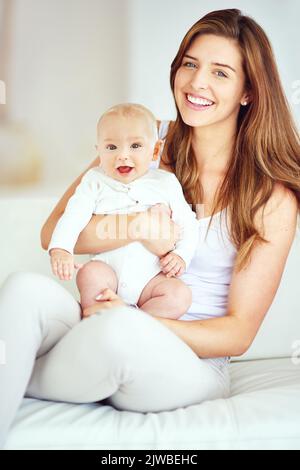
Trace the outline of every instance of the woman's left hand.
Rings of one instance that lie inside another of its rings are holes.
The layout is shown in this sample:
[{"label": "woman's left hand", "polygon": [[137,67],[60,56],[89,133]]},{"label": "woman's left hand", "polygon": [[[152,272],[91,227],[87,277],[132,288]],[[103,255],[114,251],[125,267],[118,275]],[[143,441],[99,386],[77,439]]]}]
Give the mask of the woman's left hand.
[{"label": "woman's left hand", "polygon": [[88,317],[99,311],[116,307],[121,307],[127,305],[114,291],[109,288],[106,288],[96,297],[97,303],[83,310],[82,314],[82,318]]}]

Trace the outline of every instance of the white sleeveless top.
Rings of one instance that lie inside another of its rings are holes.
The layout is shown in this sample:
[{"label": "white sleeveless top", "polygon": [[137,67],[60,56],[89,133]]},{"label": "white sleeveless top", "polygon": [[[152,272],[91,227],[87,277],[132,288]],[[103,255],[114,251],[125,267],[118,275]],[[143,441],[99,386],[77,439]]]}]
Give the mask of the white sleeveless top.
[{"label": "white sleeveless top", "polygon": [[[196,320],[224,316],[227,310],[228,293],[232,275],[233,267],[237,253],[237,250],[230,240],[228,229],[226,225],[225,214],[225,210],[214,215],[210,228],[206,236],[207,229],[210,221],[210,217],[198,219],[199,227],[199,243],[195,254],[186,272],[180,278],[192,289],[192,304],[187,313],[186,313],[178,319],[183,320]],[[166,136],[169,123],[169,121],[162,121],[159,130],[159,138],[164,140]],[[158,166],[160,161],[153,162]]]}]

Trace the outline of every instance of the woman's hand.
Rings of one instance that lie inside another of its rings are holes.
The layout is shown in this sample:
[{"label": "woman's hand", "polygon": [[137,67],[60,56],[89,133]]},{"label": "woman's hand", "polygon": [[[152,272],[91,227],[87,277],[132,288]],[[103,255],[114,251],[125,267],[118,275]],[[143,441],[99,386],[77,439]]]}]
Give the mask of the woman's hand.
[{"label": "woman's hand", "polygon": [[109,288],[106,288],[96,297],[97,303],[83,310],[82,314],[82,318],[88,317],[99,311],[104,310],[110,309],[116,307],[122,307],[127,305],[114,291]]},{"label": "woman's hand", "polygon": [[177,243],[181,238],[181,230],[179,226],[171,220],[172,213],[170,208],[164,204],[156,204],[144,212],[136,216],[134,223],[140,223],[140,231],[138,240],[143,244],[145,248],[157,256],[161,257],[173,250]]}]

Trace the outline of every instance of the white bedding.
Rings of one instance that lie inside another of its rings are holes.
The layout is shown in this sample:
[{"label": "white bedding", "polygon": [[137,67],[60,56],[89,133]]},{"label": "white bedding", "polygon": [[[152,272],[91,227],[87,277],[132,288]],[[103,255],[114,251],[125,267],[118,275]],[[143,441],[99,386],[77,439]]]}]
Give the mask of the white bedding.
[{"label": "white bedding", "polygon": [[300,365],[293,364],[290,358],[231,363],[230,367],[232,385],[231,398],[205,402],[201,404],[166,412],[154,413],[139,413],[119,411],[103,403],[85,405],[69,404],[28,399],[24,399],[7,440],[5,449],[179,449],[257,449],[300,448]]}]

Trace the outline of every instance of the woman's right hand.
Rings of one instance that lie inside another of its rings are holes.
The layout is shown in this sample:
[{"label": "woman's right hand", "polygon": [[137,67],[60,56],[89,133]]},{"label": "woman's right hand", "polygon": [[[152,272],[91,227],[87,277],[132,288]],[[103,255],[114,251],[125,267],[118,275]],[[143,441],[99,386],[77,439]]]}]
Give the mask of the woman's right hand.
[{"label": "woman's right hand", "polygon": [[164,204],[156,204],[148,209],[148,210],[136,216],[135,223],[140,223],[138,240],[144,245],[144,247],[157,256],[161,257],[173,250],[176,244],[181,238],[181,231],[180,226],[175,223],[171,218],[172,213],[170,208]]}]

